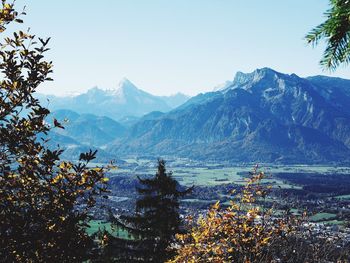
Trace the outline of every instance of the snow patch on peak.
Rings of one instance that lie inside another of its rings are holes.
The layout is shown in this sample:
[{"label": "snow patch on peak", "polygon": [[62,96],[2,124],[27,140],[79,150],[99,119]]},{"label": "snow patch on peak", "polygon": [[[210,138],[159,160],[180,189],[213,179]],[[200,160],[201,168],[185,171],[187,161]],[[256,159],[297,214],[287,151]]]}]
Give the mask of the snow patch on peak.
[{"label": "snow patch on peak", "polygon": [[116,88],[108,90],[107,91],[110,95],[116,98],[118,102],[124,103],[126,100],[126,96],[133,96],[139,93],[140,93],[140,89],[137,88],[129,79],[125,78],[123,78],[118,84]]},{"label": "snow patch on peak", "polygon": [[124,77],[125,78],[122,78],[118,85],[119,88],[132,88],[137,89],[137,87],[128,79]]},{"label": "snow patch on peak", "polygon": [[99,94],[103,94],[105,91],[101,89],[96,86],[94,87],[89,89],[86,93],[87,94],[92,94],[96,95]]},{"label": "snow patch on peak", "polygon": [[231,86],[233,82],[231,81],[225,81],[225,82],[218,85],[214,87],[213,91],[221,91],[225,90]]}]

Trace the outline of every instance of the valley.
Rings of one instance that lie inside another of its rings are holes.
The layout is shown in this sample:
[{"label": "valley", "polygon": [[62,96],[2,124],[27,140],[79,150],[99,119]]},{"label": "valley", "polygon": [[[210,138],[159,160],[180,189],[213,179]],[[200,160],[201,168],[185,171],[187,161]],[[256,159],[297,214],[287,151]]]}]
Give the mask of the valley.
[{"label": "valley", "polygon": [[[350,65],[350,0],[311,1],[185,1],[29,1],[3,0],[0,6],[0,62],[1,74],[0,97],[0,263],[62,262],[83,263],[119,262],[124,263],[233,263],[350,263],[350,71],[339,67]],[[307,45],[314,47],[314,52],[306,52]]]},{"label": "valley", "polygon": [[[284,74],[269,68],[262,68],[249,73],[238,72],[234,78],[221,90],[199,94],[189,99],[183,96],[174,104],[165,108],[157,107],[167,103],[164,98],[147,95],[128,81],[124,81],[118,89],[113,91],[93,90],[75,97],[62,99],[61,105],[58,98],[53,99],[52,112],[47,121],[50,125],[55,118],[66,126],[65,130],[53,129],[50,135],[54,146],[58,144],[65,150],[64,155],[67,159],[75,159],[79,151],[88,148],[100,150],[99,161],[123,158],[130,155],[140,157],[171,156],[205,162],[258,163],[289,164],[312,164],[350,165],[350,114],[348,110],[350,95],[346,88],[350,85],[350,80],[320,76],[302,78],[294,74]],[[83,111],[74,105],[85,105]],[[141,111],[132,113],[133,108]],[[141,99],[147,97],[148,103]]]},{"label": "valley", "polygon": [[[265,173],[266,177],[261,183],[272,186],[271,195],[265,200],[260,200],[263,206],[269,208],[273,207],[277,211],[283,212],[289,211],[298,215],[307,210],[311,221],[328,225],[339,225],[344,226],[349,223],[350,215],[350,167],[343,166],[315,165],[287,165],[259,164],[259,170]],[[182,214],[202,214],[219,199],[223,206],[228,205],[233,196],[229,193],[234,189],[239,190],[246,181],[255,164],[244,164],[236,165],[201,162],[187,159],[169,158],[167,164],[168,171],[172,172],[175,179],[179,182],[180,186],[194,186],[194,191],[181,202]],[[116,213],[133,213],[137,196],[135,188],[138,184],[137,177],[146,178],[154,175],[156,160],[137,158],[129,158],[114,171],[108,174],[110,181],[110,197],[104,204],[112,207]],[[95,162],[94,166],[104,165]]]},{"label": "valley", "polygon": [[[259,170],[266,174],[261,184],[272,187],[270,195],[265,200],[258,200],[258,204],[265,209],[273,208],[276,214],[287,213],[302,215],[306,210],[311,224],[323,233],[334,232],[342,235],[349,230],[350,206],[350,114],[348,107],[350,103],[349,80],[319,76],[302,78],[294,74],[284,74],[269,68],[262,68],[249,73],[237,72],[233,80],[227,82],[221,88],[189,98],[180,94],[170,97],[159,97],[146,93],[127,80],[123,80],[116,90],[91,89],[87,93],[62,99],[55,97],[45,97],[52,102],[52,112],[46,122],[53,127],[55,119],[64,125],[64,129],[54,129],[48,134],[50,147],[62,147],[64,159],[78,160],[80,152],[90,149],[99,150],[93,166],[104,166],[111,160],[115,160],[118,169],[109,172],[109,196],[98,201],[99,205],[93,211],[90,232],[102,227],[112,231],[105,208],[112,209],[115,216],[133,214],[137,197],[138,177],[145,178],[155,175],[157,155],[166,160],[168,169],[179,184],[179,190],[194,186],[193,192],[181,201],[181,215],[198,217],[204,214],[218,200],[224,208],[230,204],[232,190],[241,191],[255,165],[259,163]],[[117,229],[114,235],[128,239],[127,233]],[[349,239],[349,233],[344,238]]]}]

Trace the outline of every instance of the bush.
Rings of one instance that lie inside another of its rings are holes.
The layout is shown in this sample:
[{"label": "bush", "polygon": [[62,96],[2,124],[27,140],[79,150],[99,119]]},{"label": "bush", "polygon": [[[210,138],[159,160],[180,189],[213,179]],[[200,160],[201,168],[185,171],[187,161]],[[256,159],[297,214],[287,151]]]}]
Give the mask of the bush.
[{"label": "bush", "polygon": [[331,241],[325,241],[314,236],[311,227],[307,222],[305,216],[297,217],[287,212],[279,216],[272,208],[267,210],[257,205],[258,201],[265,198],[268,194],[271,188],[262,186],[261,181],[265,175],[256,168],[240,193],[234,195],[229,208],[221,209],[219,202],[212,206],[206,216],[201,216],[197,221],[189,217],[189,233],[177,235],[177,243],[173,245],[177,250],[177,256],[168,262],[221,262],[303,262],[320,262],[327,260],[334,262],[347,262],[349,243],[345,246],[341,242]]},{"label": "bush", "polygon": [[[48,50],[47,46],[50,39],[37,39],[27,32],[13,32],[13,37],[5,37],[0,50],[0,68],[2,80],[0,82],[0,262],[80,262],[88,257],[89,249],[92,245],[92,241],[85,232],[89,209],[94,205],[96,196],[105,190],[105,184],[107,180],[104,176],[105,168],[88,168],[87,164],[95,157],[96,152],[91,152],[81,154],[79,162],[60,161],[61,149],[50,150],[45,145],[47,141],[43,138],[51,128],[45,121],[49,113],[33,96],[34,92],[41,83],[52,79],[48,76],[52,71],[52,63],[44,60],[44,55]],[[19,17],[25,13],[18,13],[14,8],[14,4],[3,0],[0,10],[0,32],[5,31],[8,24],[12,22],[23,22]],[[61,124],[54,120],[55,128],[63,128]]]}]

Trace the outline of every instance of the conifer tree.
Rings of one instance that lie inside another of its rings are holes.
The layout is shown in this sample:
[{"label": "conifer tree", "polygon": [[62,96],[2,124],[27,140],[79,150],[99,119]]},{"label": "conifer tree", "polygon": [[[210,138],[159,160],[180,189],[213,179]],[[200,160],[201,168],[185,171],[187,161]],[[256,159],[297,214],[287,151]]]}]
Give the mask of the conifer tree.
[{"label": "conifer tree", "polygon": [[346,0],[330,0],[330,9],[324,13],[326,20],[310,31],[305,37],[308,43],[315,46],[319,44],[321,40],[324,40],[326,47],[324,51],[323,56],[320,62],[321,66],[328,70],[334,70],[342,64],[348,65],[350,61],[350,21],[349,17],[350,11],[350,2]]},{"label": "conifer tree", "polygon": [[[164,262],[172,256],[173,252],[169,247],[174,240],[176,234],[181,233],[181,221],[179,211],[179,199],[191,191],[192,187],[183,191],[179,190],[179,184],[172,176],[172,172],[166,172],[165,161],[159,158],[158,163],[158,169],[156,175],[152,178],[143,179],[138,178],[140,185],[137,189],[140,196],[136,203],[136,214],[133,216],[123,216],[119,222],[122,226],[126,227],[129,232],[140,240],[134,243],[134,248],[131,257],[141,258],[145,261],[154,262]],[[139,250],[143,250],[141,254]]]}]

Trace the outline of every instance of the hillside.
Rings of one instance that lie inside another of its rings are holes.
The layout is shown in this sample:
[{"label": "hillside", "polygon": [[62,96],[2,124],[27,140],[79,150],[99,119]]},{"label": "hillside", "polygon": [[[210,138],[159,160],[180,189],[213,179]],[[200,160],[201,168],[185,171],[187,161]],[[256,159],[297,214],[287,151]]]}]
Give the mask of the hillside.
[{"label": "hillside", "polygon": [[350,99],[349,93],[346,87],[349,81],[323,77],[301,78],[294,74],[289,75],[280,73],[268,68],[263,68],[247,74],[238,72],[232,82],[223,89],[213,92],[198,95],[176,109],[164,114],[156,115],[152,118],[142,119],[131,127],[124,139],[119,139],[108,147],[109,151],[119,154],[149,154],[157,156],[166,155],[174,155],[202,159],[230,160],[240,162],[258,161],[265,162],[306,163],[331,162],[342,162],[349,161],[350,147],[350,116],[348,107]]}]

